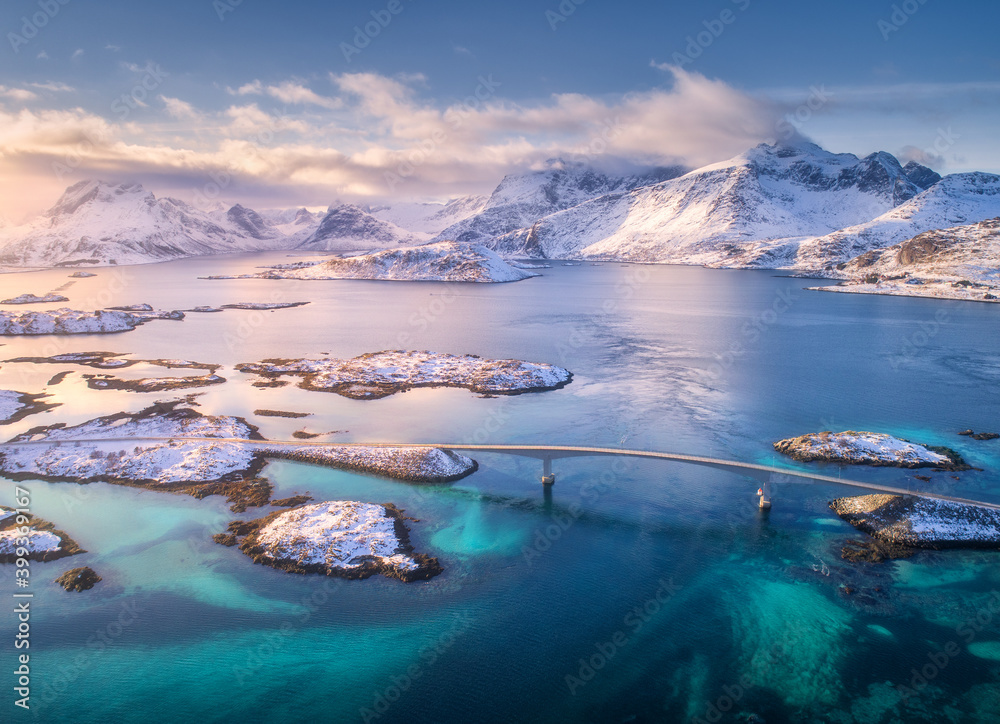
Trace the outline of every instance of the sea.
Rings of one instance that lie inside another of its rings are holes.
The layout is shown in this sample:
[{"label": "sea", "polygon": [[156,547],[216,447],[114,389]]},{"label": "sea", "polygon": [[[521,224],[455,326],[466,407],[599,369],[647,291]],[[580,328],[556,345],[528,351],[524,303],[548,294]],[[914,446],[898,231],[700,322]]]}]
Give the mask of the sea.
[{"label": "sea", "polygon": [[[1000,716],[1000,552],[930,551],[879,564],[850,563],[840,557],[845,541],[865,538],[831,511],[829,501],[864,490],[779,478],[768,513],[757,508],[758,481],[735,472],[625,456],[557,459],[554,486],[542,486],[540,461],[499,453],[475,453],[480,470],[458,483],[414,484],[285,461],[266,465],[276,498],[302,493],[324,500],[393,503],[407,512],[414,549],[438,558],[445,572],[429,581],[347,580],[274,571],[211,539],[233,519],[259,517],[272,509],[232,513],[225,502],[100,483],[87,485],[0,480],[0,505],[14,506],[15,484],[29,492],[31,512],[70,534],[87,553],[30,567],[30,709],[17,708],[15,566],[0,565],[0,721],[69,723],[234,722],[498,723],[599,722],[996,722]],[[151,394],[88,389],[84,375],[103,372],[78,365],[0,362],[0,388],[48,394],[61,406],[2,428],[3,440],[39,425],[71,424],[184,396],[203,413],[243,416],[270,439],[287,440],[300,428],[338,442],[580,445],[693,454],[814,471],[863,481],[1000,502],[1000,443],[958,436],[960,430],[1000,431],[1000,338],[996,306],[968,302],[828,293],[806,289],[833,283],[752,271],[664,265],[552,262],[535,278],[511,284],[201,279],[299,259],[275,253],[202,258],[150,265],[96,269],[94,278],[69,279],[70,268],[1,275],[2,296],[63,290],[70,302],[30,307],[90,309],[143,302],[162,310],[245,302],[309,302],[290,309],[188,313],[184,321],[157,320],[123,334],[2,338],[0,359],[102,350],[143,358],[220,363],[225,385]],[[344,357],[397,348],[553,363],[574,373],[566,388],[540,393],[484,398],[464,389],[417,389],[378,400],[356,400],[295,387],[260,389],[234,365],[271,358]],[[977,470],[958,473],[794,463],[773,451],[774,441],[820,430],[870,430],[955,449]],[[67,592],[53,582],[65,569],[87,565],[104,578],[89,592]],[[188,373],[140,364],[114,373],[134,378]],[[258,408],[311,413],[302,419],[260,417]]]}]

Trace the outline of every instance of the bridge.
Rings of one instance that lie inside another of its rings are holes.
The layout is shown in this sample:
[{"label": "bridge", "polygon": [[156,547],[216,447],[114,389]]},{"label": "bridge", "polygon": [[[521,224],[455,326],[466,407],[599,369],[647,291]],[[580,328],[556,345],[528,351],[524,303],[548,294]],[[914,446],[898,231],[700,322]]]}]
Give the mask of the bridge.
[{"label": "bridge", "polygon": [[145,437],[42,440],[0,443],[0,448],[39,445],[49,446],[106,443],[167,442],[234,443],[265,449],[277,447],[364,448],[435,448],[470,453],[481,452],[507,454],[542,460],[541,482],[548,486],[556,483],[552,465],[553,460],[573,457],[614,456],[664,460],[728,471],[752,478],[761,485],[761,508],[770,507],[769,484],[797,479],[804,482],[827,483],[897,495],[910,495],[1000,510],[1000,504],[996,504],[930,492],[907,489],[821,474],[803,470],[750,463],[727,459],[665,452],[586,446],[440,443],[336,443],[301,440],[290,441],[252,440],[241,438],[195,437],[178,436],[174,437]]}]

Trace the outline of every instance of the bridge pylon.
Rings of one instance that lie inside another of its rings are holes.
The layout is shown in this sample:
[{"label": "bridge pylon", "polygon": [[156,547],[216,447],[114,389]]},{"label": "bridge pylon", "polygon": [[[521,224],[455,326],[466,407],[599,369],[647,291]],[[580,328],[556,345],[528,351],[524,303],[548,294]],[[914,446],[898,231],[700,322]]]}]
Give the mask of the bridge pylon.
[{"label": "bridge pylon", "polygon": [[555,476],[552,470],[552,457],[545,457],[543,460],[543,473],[541,479],[541,483],[545,486],[552,486],[555,482]]}]

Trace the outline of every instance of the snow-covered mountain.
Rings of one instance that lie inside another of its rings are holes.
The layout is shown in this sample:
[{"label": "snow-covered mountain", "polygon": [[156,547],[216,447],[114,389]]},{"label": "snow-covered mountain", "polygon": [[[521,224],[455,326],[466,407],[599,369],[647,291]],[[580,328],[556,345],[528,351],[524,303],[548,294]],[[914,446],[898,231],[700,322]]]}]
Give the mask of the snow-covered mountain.
[{"label": "snow-covered mountain", "polygon": [[642,261],[736,265],[759,241],[794,240],[824,234],[873,219],[922,192],[935,173],[915,163],[904,169],[892,155],[882,152],[861,159],[851,154],[832,154],[808,142],[792,146],[762,144],[726,162],[711,165],[662,182],[599,196],[496,239],[491,246],[504,254],[530,253],[550,257],[588,257]]},{"label": "snow-covered mountain", "polygon": [[464,196],[442,203],[404,202],[370,208],[369,212],[378,219],[389,222],[413,232],[436,234],[453,225],[482,211],[490,197],[482,196]]},{"label": "snow-covered mountain", "polygon": [[362,207],[352,204],[344,204],[331,207],[314,232],[296,248],[312,251],[341,251],[375,249],[412,245],[429,239],[430,235],[409,231],[389,222],[377,218]]},{"label": "snow-covered mountain", "polygon": [[263,210],[259,212],[265,222],[285,235],[288,247],[295,247],[307,239],[315,232],[327,212],[321,211],[312,211],[304,207],[296,208]]},{"label": "snow-covered mountain", "polygon": [[222,219],[215,219],[179,200],[168,198],[158,199],[139,184],[114,185],[92,180],[77,183],[67,189],[54,207],[32,222],[0,231],[0,263],[16,266],[46,266],[82,264],[98,265],[143,263],[197,255],[259,250],[281,247],[284,235],[268,226],[253,212],[240,206],[233,207]]},{"label": "snow-covered mountain", "polygon": [[1000,216],[972,224],[956,226],[952,228],[927,231],[898,244],[866,252],[840,267],[841,274],[851,278],[857,278],[875,274],[882,276],[906,275],[919,278],[942,278],[977,281],[1000,281]]},{"label": "snow-covered mountain", "polygon": [[817,238],[808,239],[802,242],[788,265],[798,268],[819,270],[851,259],[867,252],[897,244],[925,232],[978,222],[1000,215],[1000,175],[975,172],[948,175],[919,195],[875,218]]},{"label": "snow-covered mountain", "polygon": [[542,218],[562,210],[577,206],[591,199],[617,192],[623,192],[679,176],[686,170],[680,167],[658,168],[627,176],[608,175],[584,164],[554,159],[547,162],[544,169],[522,174],[507,175],[501,182],[478,213],[446,228],[435,238],[481,243],[506,251],[502,246],[494,247],[498,238],[516,230],[530,227]]}]

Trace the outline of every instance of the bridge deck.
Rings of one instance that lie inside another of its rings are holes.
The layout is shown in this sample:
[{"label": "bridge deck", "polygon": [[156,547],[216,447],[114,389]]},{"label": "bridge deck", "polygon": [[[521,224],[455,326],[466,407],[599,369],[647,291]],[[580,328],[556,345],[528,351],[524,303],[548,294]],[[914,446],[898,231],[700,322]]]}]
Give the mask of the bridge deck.
[{"label": "bridge deck", "polygon": [[240,438],[195,437],[127,437],[29,441],[0,443],[0,448],[37,445],[66,445],[120,442],[170,442],[236,443],[257,447],[342,447],[424,448],[431,447],[459,451],[510,454],[545,460],[585,456],[618,456],[660,459],[716,468],[751,476],[760,481],[765,481],[773,475],[784,476],[818,482],[835,484],[898,495],[911,495],[996,509],[1000,509],[1000,505],[981,501],[923,491],[911,490],[806,471],[710,457],[651,451],[584,446],[534,445],[508,445],[421,443],[337,443],[310,441],[247,440]]}]

